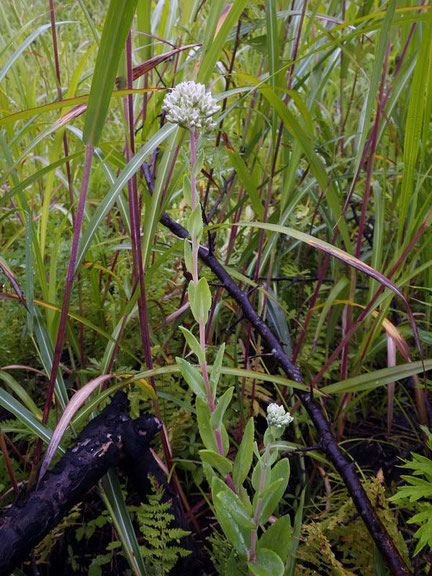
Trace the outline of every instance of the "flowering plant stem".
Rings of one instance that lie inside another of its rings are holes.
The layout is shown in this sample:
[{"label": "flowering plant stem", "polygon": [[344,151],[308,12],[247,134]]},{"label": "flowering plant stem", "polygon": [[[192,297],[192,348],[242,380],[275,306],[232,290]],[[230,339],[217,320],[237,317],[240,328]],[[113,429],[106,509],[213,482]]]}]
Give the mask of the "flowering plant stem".
[{"label": "flowering plant stem", "polygon": [[[403,576],[412,574],[387,531],[378,516],[357,476],[355,467],[338,445],[329,423],[320,406],[308,392],[298,391],[297,394],[308,413],[320,437],[320,447],[326,454],[340,475],[359,513],[372,536],[376,545],[393,574]],[[302,374],[299,368],[295,366],[285,352],[281,344],[265,322],[259,317],[249,302],[248,295],[240,289],[217,259],[215,255],[206,248],[201,246],[198,253],[203,262],[207,265],[218,278],[223,286],[240,307],[245,317],[262,337],[264,341],[272,351],[273,357],[289,378],[300,383],[304,382]],[[162,224],[171,230],[178,237],[186,239],[191,233],[165,213],[161,217]],[[408,248],[412,249],[414,243],[425,229],[423,225]]]},{"label": "flowering plant stem", "polygon": [[[206,392],[207,402],[211,413],[215,412],[215,399],[210,385],[208,369],[206,357],[206,323],[204,317],[201,315],[198,322],[199,326],[200,347],[201,345],[203,359],[201,363],[201,368]],[[199,133],[196,128],[190,127],[190,165],[191,187],[191,208],[193,212],[198,205],[197,194],[196,175],[195,171],[196,167],[197,150],[199,139]],[[192,281],[195,288],[197,288],[199,280],[198,265],[199,238],[195,235],[191,235],[192,251]],[[221,430],[217,428],[214,429],[219,455],[224,456],[223,444]],[[234,491],[236,491],[231,476],[228,474],[225,478],[227,485]]]}]

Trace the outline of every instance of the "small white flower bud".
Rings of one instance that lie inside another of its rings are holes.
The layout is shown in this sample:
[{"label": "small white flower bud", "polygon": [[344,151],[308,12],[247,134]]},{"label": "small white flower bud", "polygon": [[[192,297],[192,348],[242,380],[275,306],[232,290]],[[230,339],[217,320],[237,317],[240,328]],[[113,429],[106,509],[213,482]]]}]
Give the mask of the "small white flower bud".
[{"label": "small white flower bud", "polygon": [[165,97],[163,104],[163,109],[166,113],[167,120],[173,123],[177,123],[188,128],[195,128],[201,131],[210,131],[216,127],[216,122],[212,121],[212,117],[220,108],[220,107],[209,91],[205,88],[204,84],[196,83],[192,81],[187,81],[179,84],[169,93]]},{"label": "small white flower bud", "polygon": [[273,403],[267,407],[267,421],[269,426],[274,426],[279,429],[285,427],[291,423],[293,419],[289,412],[285,412],[284,406]]}]

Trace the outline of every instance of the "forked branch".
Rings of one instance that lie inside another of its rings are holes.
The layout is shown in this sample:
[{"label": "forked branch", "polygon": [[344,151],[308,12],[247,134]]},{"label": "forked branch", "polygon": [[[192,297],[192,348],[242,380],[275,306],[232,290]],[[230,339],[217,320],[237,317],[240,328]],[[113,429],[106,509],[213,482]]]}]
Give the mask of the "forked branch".
[{"label": "forked branch", "polygon": [[[319,444],[341,477],[357,509],[387,565],[395,576],[407,576],[411,573],[386,529],[378,517],[355,471],[355,465],[343,452],[339,446],[333,433],[329,422],[321,408],[308,392],[296,390],[298,396],[309,415],[320,437]],[[215,255],[202,245],[199,250],[199,256],[218,278],[222,285],[237,303],[241,309],[244,316],[261,336],[263,340],[270,349],[275,360],[289,378],[299,383],[304,382],[300,369],[294,365],[284,351],[280,343],[268,326],[257,314],[249,301],[247,294],[240,289],[217,259]],[[177,236],[184,239],[189,235],[188,231],[164,212],[161,218],[161,223]]]}]

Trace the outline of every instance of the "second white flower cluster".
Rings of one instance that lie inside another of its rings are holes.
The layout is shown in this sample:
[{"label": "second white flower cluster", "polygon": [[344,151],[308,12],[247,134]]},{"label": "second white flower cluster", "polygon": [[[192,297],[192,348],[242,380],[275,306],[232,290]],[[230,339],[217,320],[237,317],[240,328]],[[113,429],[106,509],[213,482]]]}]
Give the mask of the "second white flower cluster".
[{"label": "second white flower cluster", "polygon": [[289,412],[285,412],[284,406],[273,403],[268,405],[267,410],[267,421],[269,426],[273,426],[279,429],[287,426],[293,421],[293,417],[291,416]]}]

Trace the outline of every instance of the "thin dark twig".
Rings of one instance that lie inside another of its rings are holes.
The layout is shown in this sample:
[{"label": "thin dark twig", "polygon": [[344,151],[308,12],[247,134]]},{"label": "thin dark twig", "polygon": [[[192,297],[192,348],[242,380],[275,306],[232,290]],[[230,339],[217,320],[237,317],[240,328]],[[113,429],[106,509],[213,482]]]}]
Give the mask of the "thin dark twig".
[{"label": "thin dark twig", "polygon": [[229,177],[228,179],[224,178],[223,177],[224,183],[222,189],[213,207],[210,211],[208,215],[208,220],[211,221],[215,215],[216,211],[225,195],[227,191],[229,186],[233,181],[236,174],[234,170]]},{"label": "thin dark twig", "polygon": [[[383,525],[369,499],[355,471],[355,463],[350,460],[340,448],[334,436],[329,422],[321,408],[306,391],[297,390],[296,393],[310,417],[320,437],[319,444],[340,475],[358,511],[389,568],[397,576],[406,576],[412,574],[409,570],[386,529]],[[245,317],[259,334],[271,351],[275,360],[289,378],[299,383],[304,382],[300,369],[292,363],[290,359],[285,353],[279,341],[267,325],[256,313],[247,296],[237,285],[219,262],[214,254],[210,253],[207,248],[200,246],[199,255],[201,259],[223,283],[225,288],[240,307]],[[177,236],[184,239],[189,236],[188,231],[182,226],[165,213],[161,218],[161,223]]]}]

